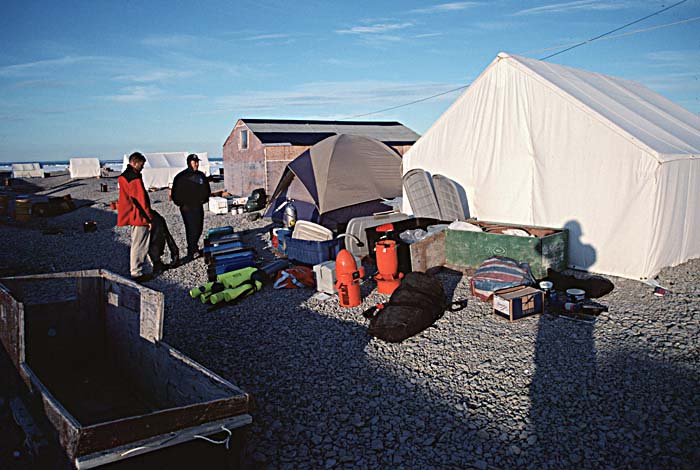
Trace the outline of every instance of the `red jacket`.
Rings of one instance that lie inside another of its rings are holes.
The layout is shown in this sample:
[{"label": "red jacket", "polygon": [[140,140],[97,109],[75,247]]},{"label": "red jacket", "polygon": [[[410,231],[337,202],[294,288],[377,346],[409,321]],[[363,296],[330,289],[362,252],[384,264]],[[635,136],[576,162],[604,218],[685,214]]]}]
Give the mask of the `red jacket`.
[{"label": "red jacket", "polygon": [[118,178],[119,187],[118,214],[117,226],[146,226],[151,222],[152,216],[149,197],[142,180],[142,175],[134,170],[131,165],[127,165],[126,169]]}]

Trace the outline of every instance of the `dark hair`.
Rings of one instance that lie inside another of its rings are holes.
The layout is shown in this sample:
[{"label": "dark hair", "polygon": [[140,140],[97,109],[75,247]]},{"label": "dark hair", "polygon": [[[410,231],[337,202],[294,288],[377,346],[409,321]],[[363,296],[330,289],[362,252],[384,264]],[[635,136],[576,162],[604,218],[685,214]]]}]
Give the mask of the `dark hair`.
[{"label": "dark hair", "polygon": [[129,157],[129,162],[145,162],[146,160],[145,156],[141,153],[139,152],[133,152]]}]

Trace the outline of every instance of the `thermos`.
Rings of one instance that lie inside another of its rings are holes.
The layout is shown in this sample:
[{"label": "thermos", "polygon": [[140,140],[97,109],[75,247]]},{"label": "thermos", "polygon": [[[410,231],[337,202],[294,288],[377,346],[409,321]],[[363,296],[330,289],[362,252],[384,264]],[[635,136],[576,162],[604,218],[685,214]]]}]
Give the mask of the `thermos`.
[{"label": "thermos", "polygon": [[284,227],[287,229],[292,229],[297,221],[297,212],[295,207],[292,201],[288,201],[286,204],[284,209],[283,220]]}]

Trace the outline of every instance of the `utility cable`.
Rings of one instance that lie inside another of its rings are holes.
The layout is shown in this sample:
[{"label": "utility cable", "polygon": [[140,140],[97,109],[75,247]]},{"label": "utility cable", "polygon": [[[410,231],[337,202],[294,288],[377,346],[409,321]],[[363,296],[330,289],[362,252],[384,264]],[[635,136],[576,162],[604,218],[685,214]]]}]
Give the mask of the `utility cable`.
[{"label": "utility cable", "polygon": [[586,44],[600,39],[627,27],[633,25],[651,17],[655,16],[671,9],[677,6],[686,2],[688,0],[681,0],[681,1],[631,22],[595,37],[586,41],[583,41],[560,51],[549,55],[538,60],[545,60],[576,48]]},{"label": "utility cable", "polygon": [[[635,30],[628,32],[597,39],[595,42],[615,39],[632,35],[664,28],[681,24],[693,22],[700,20],[700,16],[696,17],[690,18],[687,19],[655,26],[647,28]],[[570,43],[568,44],[563,44],[551,47],[532,50],[518,53],[518,55],[526,55],[538,52],[544,52],[570,46],[577,43]]]},{"label": "utility cable", "polygon": [[425,101],[447,94],[463,89],[467,88],[469,84],[446,91],[423,98],[399,105],[372,112],[345,117],[337,120],[348,120],[366,116],[385,112],[414,104]]},{"label": "utility cable", "polygon": [[[602,40],[607,40],[662,28],[679,24],[697,21],[700,17],[691,18],[672,23],[657,26],[613,36],[610,35],[625,28],[662,13],[688,1],[683,0],[619,27],[597,36],[588,40],[573,44],[558,52],[549,55],[538,60],[545,60],[555,56],[574,49],[583,45]],[[350,116],[337,119],[339,121],[354,119],[371,115],[378,114],[408,106],[422,102],[457,91],[467,88],[470,84],[461,86],[420,99],[375,111]],[[540,49],[539,51],[549,50],[566,46],[555,46],[554,48]]]}]

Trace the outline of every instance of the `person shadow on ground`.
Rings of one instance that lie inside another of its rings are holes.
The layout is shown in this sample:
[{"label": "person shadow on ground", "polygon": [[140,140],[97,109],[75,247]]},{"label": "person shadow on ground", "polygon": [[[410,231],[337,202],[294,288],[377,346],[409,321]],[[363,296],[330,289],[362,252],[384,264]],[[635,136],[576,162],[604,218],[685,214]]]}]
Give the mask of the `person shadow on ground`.
[{"label": "person shadow on ground", "polygon": [[[635,312],[613,310],[590,323],[548,314],[539,315],[534,355],[535,369],[529,389],[530,408],[529,423],[531,433],[528,460],[540,468],[693,468],[700,457],[697,444],[700,433],[698,418],[700,411],[699,378],[697,372],[679,364],[653,356],[653,348],[640,344],[642,340],[652,341],[656,338],[622,332],[619,341],[611,342],[609,332],[601,336],[606,342],[598,345],[596,331],[612,327],[606,324]],[[570,231],[570,243],[582,245],[586,266],[592,265],[596,258],[596,248],[580,243],[581,227],[576,220],[565,224]],[[674,403],[685,403],[684,408],[673,407]]]}]

